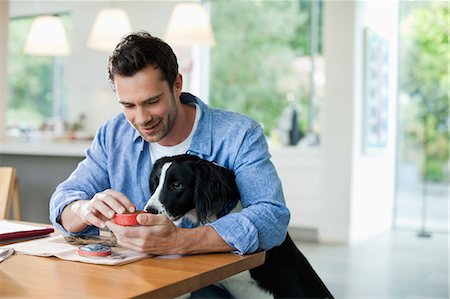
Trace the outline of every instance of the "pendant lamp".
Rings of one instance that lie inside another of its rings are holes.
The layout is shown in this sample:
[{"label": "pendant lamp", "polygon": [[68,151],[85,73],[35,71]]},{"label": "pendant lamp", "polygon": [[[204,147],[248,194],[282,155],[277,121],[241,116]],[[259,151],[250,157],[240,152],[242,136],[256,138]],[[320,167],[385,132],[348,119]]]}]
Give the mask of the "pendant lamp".
[{"label": "pendant lamp", "polygon": [[62,20],[59,17],[48,15],[36,17],[32,24],[32,25],[27,37],[24,48],[25,53],[40,56],[64,56],[69,54],[69,47],[67,37]]},{"label": "pendant lamp", "polygon": [[210,47],[215,45],[215,40],[208,14],[204,6],[199,3],[181,3],[176,5],[169,21],[168,27],[165,36],[165,41],[174,46],[186,47],[199,46],[206,46]]},{"label": "pendant lamp", "polygon": [[97,16],[87,44],[88,47],[95,50],[106,51],[112,51],[123,36],[131,32],[131,25],[127,13],[123,9],[112,7],[101,10]]}]

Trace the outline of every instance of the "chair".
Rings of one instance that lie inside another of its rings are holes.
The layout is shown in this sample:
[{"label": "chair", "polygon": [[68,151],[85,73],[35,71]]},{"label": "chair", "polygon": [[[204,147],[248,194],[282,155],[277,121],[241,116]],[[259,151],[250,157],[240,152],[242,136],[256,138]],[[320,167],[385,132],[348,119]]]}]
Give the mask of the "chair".
[{"label": "chair", "polygon": [[20,211],[19,187],[19,183],[16,177],[16,169],[12,167],[0,167],[0,219],[10,219],[10,213],[11,203],[13,204],[14,220],[21,220]]}]

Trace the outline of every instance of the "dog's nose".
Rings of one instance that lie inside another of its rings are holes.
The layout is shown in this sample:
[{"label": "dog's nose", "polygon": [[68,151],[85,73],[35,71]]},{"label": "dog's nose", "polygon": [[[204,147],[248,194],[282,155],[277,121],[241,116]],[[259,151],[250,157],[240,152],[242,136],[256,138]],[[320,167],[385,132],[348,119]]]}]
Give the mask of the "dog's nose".
[{"label": "dog's nose", "polygon": [[146,211],[147,212],[153,214],[159,214],[159,211],[156,209],[150,206],[145,209]]}]

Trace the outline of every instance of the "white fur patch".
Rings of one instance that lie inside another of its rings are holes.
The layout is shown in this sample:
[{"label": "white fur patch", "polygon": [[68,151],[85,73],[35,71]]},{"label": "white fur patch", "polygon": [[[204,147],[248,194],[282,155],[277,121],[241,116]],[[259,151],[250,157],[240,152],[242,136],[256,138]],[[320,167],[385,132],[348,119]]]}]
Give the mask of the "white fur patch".
[{"label": "white fur patch", "polygon": [[168,162],[163,165],[161,169],[161,173],[160,176],[159,183],[154,193],[150,198],[144,208],[145,211],[147,207],[151,207],[157,209],[159,212],[168,216],[166,211],[165,208],[160,201],[160,195],[161,191],[163,188],[166,175],[168,168],[171,166],[172,162]]},{"label": "white fur patch", "polygon": [[198,222],[197,213],[196,215],[196,211],[197,210],[193,209],[191,210],[184,215],[183,218],[187,218],[191,223],[197,224]]},{"label": "white fur patch", "polygon": [[[272,299],[275,297],[273,295],[257,286],[256,281],[251,278],[249,271],[245,271],[230,277],[215,284],[224,288],[229,291],[232,296],[237,299]],[[190,293],[188,293],[175,298],[173,299],[186,299],[190,297]]]},{"label": "white fur patch", "polygon": [[249,271],[244,271],[219,282],[218,284],[225,288],[232,294],[234,298],[241,299],[274,299],[273,295],[260,288],[255,280],[251,276]]}]

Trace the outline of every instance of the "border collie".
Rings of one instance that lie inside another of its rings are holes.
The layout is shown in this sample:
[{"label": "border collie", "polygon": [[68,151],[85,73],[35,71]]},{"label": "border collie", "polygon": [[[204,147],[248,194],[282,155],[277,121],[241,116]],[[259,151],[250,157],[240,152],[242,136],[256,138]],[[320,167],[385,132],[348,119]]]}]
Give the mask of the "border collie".
[{"label": "border collie", "polygon": [[[156,214],[164,214],[178,226],[185,218],[197,225],[203,225],[239,208],[240,204],[238,204],[239,194],[232,171],[196,156],[184,154],[176,156],[161,158],[155,162],[150,178],[150,187],[152,195],[143,209],[148,212]],[[265,264],[220,282],[235,298],[334,298],[305,257],[295,245],[288,234],[282,244],[267,251]]]}]

